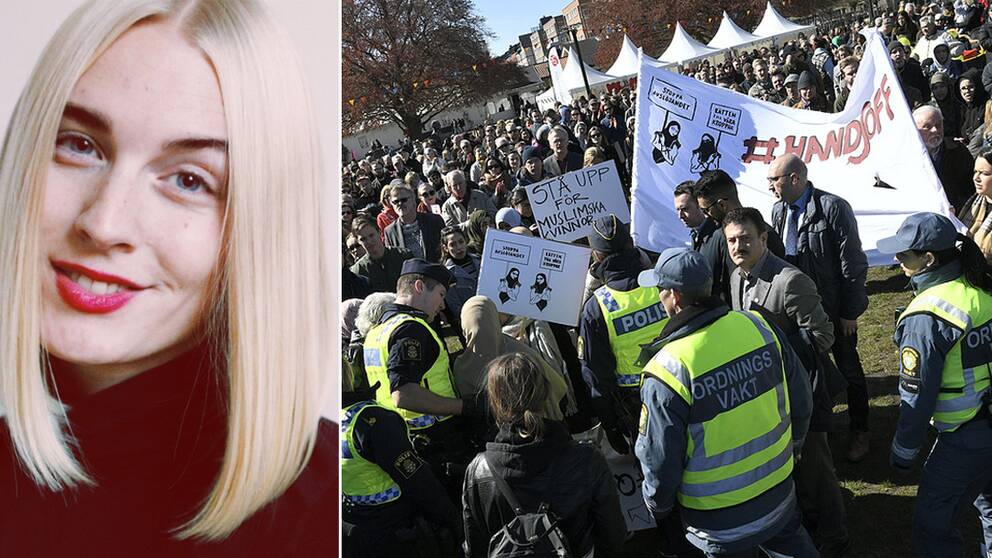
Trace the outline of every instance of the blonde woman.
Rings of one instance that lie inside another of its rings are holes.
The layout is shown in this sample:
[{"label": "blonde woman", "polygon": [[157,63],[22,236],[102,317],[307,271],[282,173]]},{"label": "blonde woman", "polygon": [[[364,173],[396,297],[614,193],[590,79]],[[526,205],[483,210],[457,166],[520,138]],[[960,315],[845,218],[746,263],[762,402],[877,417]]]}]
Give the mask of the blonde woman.
[{"label": "blonde woman", "polygon": [[80,8],[63,24],[43,54],[13,114],[0,157],[0,403],[0,556],[155,556],[334,555],[334,529],[322,529],[336,514],[336,428],[320,417],[327,365],[319,347],[333,336],[326,310],[330,303],[317,139],[302,74],[286,39],[257,2],[250,0],[93,0]]}]

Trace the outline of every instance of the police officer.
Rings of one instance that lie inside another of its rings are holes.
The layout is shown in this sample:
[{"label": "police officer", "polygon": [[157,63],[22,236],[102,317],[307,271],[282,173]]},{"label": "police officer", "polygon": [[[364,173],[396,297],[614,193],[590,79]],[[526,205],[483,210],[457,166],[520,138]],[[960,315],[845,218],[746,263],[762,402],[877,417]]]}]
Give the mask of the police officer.
[{"label": "police officer", "polygon": [[660,332],[665,322],[666,315],[659,301],[657,287],[638,287],[637,276],[644,268],[639,253],[634,247],[626,225],[611,214],[597,219],[588,238],[595,263],[592,274],[604,283],[584,304],[579,327],[579,352],[583,376],[591,390],[593,407],[613,448],[619,453],[626,454],[630,451],[629,441],[636,439],[636,418],[640,408],[639,393],[644,362],[638,364],[642,346],[650,344]]},{"label": "police officer", "polygon": [[923,467],[912,531],[914,542],[921,556],[962,557],[966,549],[953,523],[957,513],[972,503],[979,509],[986,546],[992,542],[992,426],[989,411],[990,369],[992,365],[992,276],[978,246],[970,239],[958,233],[949,218],[933,213],[917,213],[907,218],[894,236],[880,240],[877,245],[880,252],[894,254],[918,294],[898,319],[894,337],[900,353],[900,415],[890,454],[891,465],[902,472],[910,467],[925,440],[928,421],[938,430],[937,440]]},{"label": "police officer", "polygon": [[438,480],[413,448],[406,423],[400,414],[375,402],[373,390],[353,391],[353,381],[349,365],[342,368],[343,382],[341,428],[341,471],[343,504],[342,515],[344,531],[343,546],[346,558],[410,555],[409,547],[416,538],[414,516],[423,515],[436,525],[449,528],[453,534],[460,534],[460,515]]},{"label": "police officer", "polygon": [[405,261],[397,285],[397,295],[394,303],[386,306],[379,323],[370,330],[365,339],[363,357],[369,385],[376,386],[375,401],[384,407],[398,411],[413,432],[430,440],[432,450],[428,459],[437,466],[434,457],[459,451],[461,435],[451,419],[458,415],[473,414],[476,409],[475,398],[460,399],[450,374],[449,357],[445,344],[430,324],[442,308],[447,289],[454,285],[454,278],[445,267],[418,258]]},{"label": "police officer", "polygon": [[801,522],[791,473],[805,436],[812,407],[812,397],[805,370],[783,335],[756,313],[731,311],[719,298],[711,296],[712,271],[703,255],[685,248],[671,248],[663,251],[654,269],[642,272],[639,277],[641,287],[655,287],[670,318],[662,331],[657,352],[645,368],[641,392],[643,404],[635,450],[644,474],[643,491],[647,507],[657,519],[663,519],[678,505],[691,542],[709,556],[752,552],[756,548],[791,557],[819,556]]}]

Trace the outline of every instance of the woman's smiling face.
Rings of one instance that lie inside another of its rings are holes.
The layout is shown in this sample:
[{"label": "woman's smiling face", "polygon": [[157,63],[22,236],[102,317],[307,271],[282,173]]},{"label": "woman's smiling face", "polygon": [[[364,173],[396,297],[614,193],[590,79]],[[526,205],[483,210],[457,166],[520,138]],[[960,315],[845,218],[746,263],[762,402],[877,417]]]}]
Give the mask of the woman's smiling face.
[{"label": "woman's smiling face", "polygon": [[208,304],[220,251],[227,171],[227,134],[220,87],[209,60],[169,22],[139,24],[121,36],[92,64],[75,85],[63,115],[46,178],[41,228],[42,286],[42,343],[48,352],[88,373],[109,375],[108,385],[163,363],[188,349],[196,341],[194,334]]}]

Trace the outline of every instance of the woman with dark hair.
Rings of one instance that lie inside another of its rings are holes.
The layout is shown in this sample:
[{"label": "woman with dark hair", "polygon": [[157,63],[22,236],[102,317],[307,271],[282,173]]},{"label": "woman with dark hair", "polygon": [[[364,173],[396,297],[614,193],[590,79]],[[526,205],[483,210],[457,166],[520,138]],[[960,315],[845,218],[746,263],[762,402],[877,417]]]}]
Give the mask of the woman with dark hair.
[{"label": "woman with dark hair", "polygon": [[672,120],[662,130],[655,132],[655,136],[653,144],[653,157],[655,162],[659,164],[663,162],[673,165],[677,156],[681,144],[679,140],[679,136],[681,129],[681,125],[677,120]]},{"label": "woman with dark hair", "polygon": [[918,213],[906,218],[895,236],[878,240],[879,252],[894,254],[918,294],[898,318],[894,339],[899,347],[901,405],[897,430],[891,446],[890,465],[906,472],[927,440],[929,423],[937,429],[937,440],[924,461],[912,531],[919,555],[964,556],[965,546],[953,523],[959,512],[972,503],[980,511],[986,544],[992,543],[992,468],[992,421],[988,404],[992,359],[992,277],[985,259],[973,240],[959,233],[949,218],[933,213]]},{"label": "woman with dark hair", "polygon": [[534,512],[543,503],[559,520],[557,524],[564,534],[573,556],[611,556],[621,547],[626,531],[613,477],[602,454],[595,447],[573,441],[562,423],[545,418],[541,412],[548,396],[548,383],[539,366],[531,358],[519,353],[500,356],[487,367],[487,394],[492,413],[499,429],[495,441],[486,444],[486,451],[477,455],[467,468],[463,493],[463,513],[466,557],[473,558],[487,556],[490,538],[514,517],[514,512],[498,487],[496,477],[505,482],[526,512]]},{"label": "woman with dark hair", "polygon": [[963,206],[957,216],[968,229],[967,235],[974,240],[988,263],[992,264],[992,151],[984,151],[975,160],[973,180],[976,192]]},{"label": "woman with dark hair", "polygon": [[538,273],[535,278],[535,282],[530,288],[530,303],[535,305],[542,312],[548,303],[552,289],[548,286],[546,274],[542,273]]},{"label": "woman with dark hair", "polygon": [[483,210],[479,209],[471,213],[465,227],[469,251],[477,255],[481,256],[484,246],[486,231],[495,225],[492,218]]},{"label": "woman with dark hair", "polygon": [[519,280],[520,273],[518,268],[513,267],[508,270],[507,275],[499,280],[499,300],[505,305],[509,300],[516,301],[521,284]]}]

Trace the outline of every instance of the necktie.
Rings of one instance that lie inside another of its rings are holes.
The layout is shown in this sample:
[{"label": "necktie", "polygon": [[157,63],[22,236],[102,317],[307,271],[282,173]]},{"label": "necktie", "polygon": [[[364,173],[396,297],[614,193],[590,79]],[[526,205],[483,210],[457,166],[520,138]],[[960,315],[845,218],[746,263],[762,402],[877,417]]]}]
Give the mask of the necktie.
[{"label": "necktie", "polygon": [[798,206],[790,205],[786,233],[786,241],[785,252],[787,256],[795,256],[797,252],[797,243],[799,210]]}]

